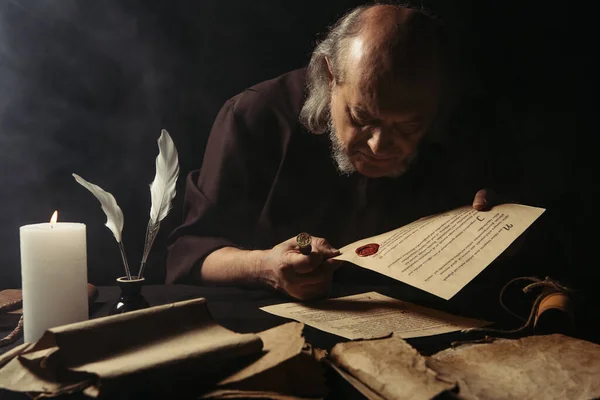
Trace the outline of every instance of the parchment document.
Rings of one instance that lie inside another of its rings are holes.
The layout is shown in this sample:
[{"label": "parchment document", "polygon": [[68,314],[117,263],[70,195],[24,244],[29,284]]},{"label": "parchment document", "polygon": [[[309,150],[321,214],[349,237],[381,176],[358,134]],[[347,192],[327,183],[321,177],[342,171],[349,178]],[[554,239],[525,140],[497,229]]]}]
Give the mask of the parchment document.
[{"label": "parchment document", "polygon": [[391,333],[402,338],[409,338],[442,334],[467,328],[483,326],[490,323],[484,321],[461,317],[428,308],[405,302],[373,292],[325,300],[314,304],[288,303],[264,307],[261,310],[280,316],[296,320],[326,332],[350,339],[358,339],[382,337]]},{"label": "parchment document", "polygon": [[348,382],[361,390],[365,385],[373,394],[368,398],[391,400],[431,399],[443,391],[458,387],[458,392],[453,396],[440,396],[440,398],[453,398],[465,400],[514,399],[578,399],[600,399],[600,345],[594,343],[557,334],[528,336],[517,340],[497,339],[490,343],[473,343],[447,349],[428,357],[421,356],[415,349],[396,335],[382,339],[339,343],[334,346],[328,359]]},{"label": "parchment document", "polygon": [[451,298],[493,261],[543,213],[545,209],[515,204],[503,204],[486,211],[477,211],[470,206],[466,206],[443,213],[423,218],[395,230],[350,244],[339,250],[343,253],[335,259],[348,261],[360,266],[380,273],[423,290],[447,300]]}]

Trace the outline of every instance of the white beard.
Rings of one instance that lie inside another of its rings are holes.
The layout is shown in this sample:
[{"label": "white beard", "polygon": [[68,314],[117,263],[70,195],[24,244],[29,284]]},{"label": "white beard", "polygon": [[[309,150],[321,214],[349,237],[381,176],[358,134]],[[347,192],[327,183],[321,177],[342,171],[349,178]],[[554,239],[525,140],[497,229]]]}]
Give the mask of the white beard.
[{"label": "white beard", "polygon": [[348,176],[356,172],[356,168],[355,168],[347,154],[347,146],[342,143],[337,136],[332,117],[329,121],[329,134],[331,145],[331,153],[332,157],[335,162],[339,172],[343,175]]},{"label": "white beard", "polygon": [[[329,134],[331,145],[331,155],[336,164],[337,167],[340,174],[347,176],[351,175],[356,172],[357,172],[355,167],[347,154],[347,146],[341,142],[336,132],[333,120],[330,116],[329,125]],[[416,150],[414,153],[407,157],[386,176],[389,177],[395,178],[404,174],[417,157],[418,153]]]}]

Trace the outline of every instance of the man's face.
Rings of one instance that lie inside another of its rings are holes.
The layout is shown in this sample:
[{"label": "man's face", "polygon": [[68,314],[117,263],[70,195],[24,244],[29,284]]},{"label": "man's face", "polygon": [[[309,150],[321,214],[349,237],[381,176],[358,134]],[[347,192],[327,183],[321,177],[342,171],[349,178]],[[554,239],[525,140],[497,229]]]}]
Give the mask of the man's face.
[{"label": "man's face", "polygon": [[365,176],[373,178],[384,177],[395,177],[404,173],[416,155],[418,145],[429,127],[430,121],[428,113],[415,109],[409,109],[401,91],[390,96],[389,90],[374,93],[354,84],[334,85],[332,90],[331,107],[331,123],[334,156],[342,169],[353,169]]},{"label": "man's face", "polygon": [[[374,178],[387,176],[394,177],[403,174],[416,155],[418,145],[428,130],[436,107],[439,94],[439,79],[434,60],[426,57],[418,57],[418,61],[407,58],[395,67],[381,47],[372,43],[381,43],[380,39],[357,38],[352,41],[345,61],[345,73],[341,83],[337,83],[330,67],[331,101],[331,132],[334,156],[341,169],[354,170],[365,176]],[[376,29],[372,35],[378,35]]]}]

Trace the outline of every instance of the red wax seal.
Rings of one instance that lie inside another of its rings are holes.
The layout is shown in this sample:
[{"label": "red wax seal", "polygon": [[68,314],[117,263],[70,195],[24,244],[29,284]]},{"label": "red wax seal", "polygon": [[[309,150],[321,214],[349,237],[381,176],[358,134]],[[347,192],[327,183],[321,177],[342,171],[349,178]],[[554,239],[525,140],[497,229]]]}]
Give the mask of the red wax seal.
[{"label": "red wax seal", "polygon": [[365,257],[370,256],[376,254],[379,248],[379,245],[375,243],[370,243],[372,244],[367,244],[360,247],[356,249],[356,254],[360,257]]}]

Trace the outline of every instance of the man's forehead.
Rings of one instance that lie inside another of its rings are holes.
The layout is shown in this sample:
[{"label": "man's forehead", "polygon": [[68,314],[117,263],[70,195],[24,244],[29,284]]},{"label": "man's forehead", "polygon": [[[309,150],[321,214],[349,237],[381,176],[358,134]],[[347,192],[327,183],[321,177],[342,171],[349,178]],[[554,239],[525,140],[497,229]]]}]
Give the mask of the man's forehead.
[{"label": "man's forehead", "polygon": [[403,82],[383,82],[380,84],[371,84],[359,81],[357,82],[349,82],[343,86],[344,95],[346,102],[352,109],[358,113],[374,115],[383,113],[406,114],[430,114],[437,104],[439,91],[431,85],[419,85]]},{"label": "man's forehead", "polygon": [[359,98],[358,99],[354,98],[354,99],[346,102],[346,106],[351,113],[357,116],[364,117],[375,117],[380,116],[383,114],[392,114],[403,119],[412,119],[423,116],[423,110],[412,107],[385,107],[380,104],[376,104],[363,101],[363,99]]},{"label": "man's forehead", "polygon": [[362,40],[355,40],[349,50],[344,79],[342,85],[356,97],[360,97],[371,103],[377,103],[381,107],[393,107],[398,104],[423,103],[428,104],[435,101],[439,95],[441,79],[439,66],[434,65],[410,66],[410,68],[400,68],[394,69],[382,62],[365,57],[362,52],[365,45]]},{"label": "man's forehead", "polygon": [[362,123],[369,123],[379,121],[392,121],[396,123],[410,123],[427,121],[429,118],[425,115],[414,110],[388,110],[380,111],[374,114],[364,109],[353,107],[349,107],[351,115]]}]

